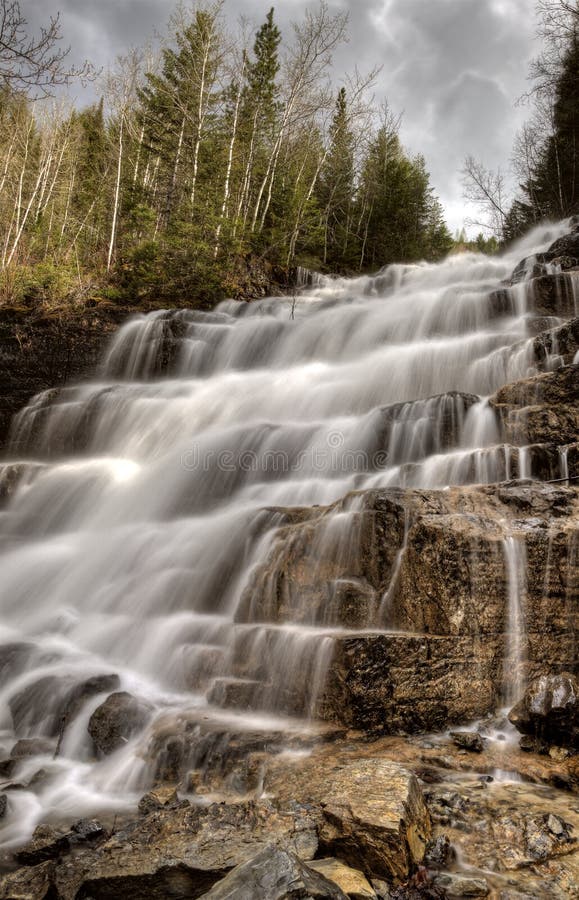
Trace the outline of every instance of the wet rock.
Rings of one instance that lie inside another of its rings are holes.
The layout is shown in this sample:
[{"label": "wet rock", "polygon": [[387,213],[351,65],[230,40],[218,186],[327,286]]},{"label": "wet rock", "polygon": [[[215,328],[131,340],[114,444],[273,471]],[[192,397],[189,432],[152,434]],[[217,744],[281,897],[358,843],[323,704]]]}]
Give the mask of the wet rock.
[{"label": "wet rock", "polygon": [[553,372],[538,375],[509,384],[499,390],[489,401],[491,408],[495,409],[503,423],[506,439],[513,443],[526,444],[551,443],[555,445],[575,444],[579,430],[579,365],[574,364],[565,366]]},{"label": "wet rock", "polygon": [[181,801],[178,796],[177,791],[174,787],[168,785],[158,787],[149,792],[140,799],[138,806],[139,812],[146,815],[161,809],[174,809],[184,805],[189,805],[187,801]]},{"label": "wet rock", "polygon": [[86,702],[93,697],[106,693],[117,691],[120,686],[120,679],[118,675],[114,674],[97,675],[90,678],[77,685],[70,691],[65,700],[62,707],[60,729],[62,734],[68,725],[76,716]]},{"label": "wet rock", "polygon": [[12,417],[34,396],[43,391],[90,374],[94,371],[110,335],[116,330],[118,321],[126,317],[128,311],[107,306],[107,311],[85,309],[79,312],[69,310],[66,316],[32,316],[11,318],[8,312],[4,312],[0,330],[0,448],[6,445]]},{"label": "wet rock", "polygon": [[328,858],[313,861],[308,864],[310,868],[321,874],[327,879],[335,884],[352,900],[368,900],[368,898],[375,898],[376,894],[372,886],[363,873],[346,865],[340,860],[333,858]]},{"label": "wet rock", "polygon": [[56,887],[63,900],[110,900],[121,897],[125,900],[166,900],[170,898],[197,898],[207,892],[231,870],[252,859],[263,850],[275,844],[305,860],[314,858],[318,845],[315,821],[308,810],[296,804],[289,810],[264,801],[205,807],[185,807],[178,809],[162,809],[141,818],[121,829],[94,849],[80,851],[65,858],[59,866],[56,875]]},{"label": "wet rock", "polygon": [[490,892],[488,884],[486,880],[481,878],[475,878],[457,874],[442,873],[434,877],[434,885],[444,891],[444,896],[452,900],[456,898],[487,897]]},{"label": "wet rock", "polygon": [[61,737],[68,724],[80,710],[83,704],[92,697],[120,686],[118,675],[103,675],[93,676],[79,683],[75,683],[74,679],[68,675],[47,675],[27,685],[22,691],[10,698],[9,705],[13,720],[15,732],[19,734],[28,729],[32,724],[42,725],[42,729],[51,737]]},{"label": "wet rock", "polygon": [[473,753],[481,753],[484,749],[484,741],[480,734],[476,732],[451,732],[450,735],[455,745],[460,748]]},{"label": "wet rock", "polygon": [[551,260],[555,259],[562,256],[569,256],[579,260],[579,233],[574,231],[559,238],[549,247],[547,253]]},{"label": "wet rock", "polygon": [[579,684],[576,677],[568,673],[557,675],[544,675],[532,682],[527,689],[523,698],[509,713],[509,719],[520,732],[557,746],[579,748]]},{"label": "wet rock", "polygon": [[88,731],[98,751],[104,755],[108,755],[121,747],[139,731],[144,728],[152,713],[150,705],[126,692],[118,692],[110,695],[95,711],[89,720]]},{"label": "wet rock", "polygon": [[[237,867],[211,890],[202,896],[207,900],[266,900],[328,900],[347,900],[348,895],[341,890],[334,880],[328,879],[320,869],[307,866],[293,854],[277,848],[267,848],[255,858]],[[373,890],[370,894],[349,896],[375,897]]]},{"label": "wet rock", "polygon": [[8,806],[8,799],[6,794],[0,794],[0,820],[4,818],[6,814]]},{"label": "wet rock", "polygon": [[71,830],[72,834],[70,837],[71,842],[75,843],[87,841],[93,841],[101,838],[106,835],[106,831],[104,827],[98,820],[90,819],[82,819],[72,825]]},{"label": "wet rock", "polygon": [[53,892],[54,862],[49,861],[32,867],[26,867],[0,876],[0,900],[53,900],[60,900],[59,895]]},{"label": "wet rock", "polygon": [[316,793],[321,803],[323,816],[319,832],[321,846],[328,855],[336,856],[356,868],[395,881],[403,880],[417,863],[422,861],[431,830],[430,818],[417,778],[401,767],[387,761],[374,759],[358,761],[342,767],[324,779]]},{"label": "wet rock", "polygon": [[19,864],[27,866],[35,866],[46,861],[56,859],[70,850],[69,831],[60,831],[49,825],[38,825],[34,832],[31,841],[15,852],[14,857]]},{"label": "wet rock", "polygon": [[450,840],[447,835],[441,834],[428,843],[424,860],[425,867],[442,869],[447,868],[454,859],[456,854]]},{"label": "wet rock", "polygon": [[18,759],[42,755],[53,755],[55,748],[54,742],[47,739],[39,738],[34,738],[30,739],[20,739],[13,747],[10,754],[13,759]]}]

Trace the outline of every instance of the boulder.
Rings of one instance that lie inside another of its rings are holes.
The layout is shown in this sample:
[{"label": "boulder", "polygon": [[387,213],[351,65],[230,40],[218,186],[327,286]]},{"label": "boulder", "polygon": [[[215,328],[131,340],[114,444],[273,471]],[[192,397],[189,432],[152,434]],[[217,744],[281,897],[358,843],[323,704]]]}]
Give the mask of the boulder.
[{"label": "boulder", "polygon": [[509,719],[520,732],[556,746],[579,749],[579,683],[576,677],[568,672],[563,674],[541,676],[530,684],[520,702],[509,712]]},{"label": "boulder", "polygon": [[152,713],[152,709],[150,705],[126,692],[117,692],[110,695],[93,713],[88,724],[88,731],[98,751],[103,755],[107,755],[117,750],[125,744],[128,740],[145,727]]},{"label": "boulder", "polygon": [[355,868],[360,868],[366,873],[381,876],[392,882],[404,881],[416,864],[422,861],[430,835],[431,825],[423,794],[416,777],[400,766],[387,760],[374,759],[361,760],[342,766],[323,780],[313,795],[321,802],[322,816],[319,833],[321,847],[330,856],[336,856]]},{"label": "boulder", "polygon": [[[307,866],[295,855],[279,848],[267,848],[252,860],[237,867],[207,893],[203,895],[204,900],[283,900],[347,900],[347,896],[334,881],[324,876],[320,869]],[[364,896],[375,897],[373,892]]]}]

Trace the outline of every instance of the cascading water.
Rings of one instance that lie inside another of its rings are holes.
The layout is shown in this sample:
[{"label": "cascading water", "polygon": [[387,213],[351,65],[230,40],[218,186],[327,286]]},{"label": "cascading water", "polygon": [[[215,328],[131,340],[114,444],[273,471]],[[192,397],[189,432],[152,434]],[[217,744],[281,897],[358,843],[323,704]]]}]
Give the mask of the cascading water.
[{"label": "cascading water", "polygon": [[[389,486],[430,487],[495,481],[510,477],[516,467],[485,398],[506,382],[534,372],[533,340],[527,328],[533,297],[526,283],[510,291],[502,284],[521,257],[542,251],[569,227],[564,223],[538,229],[506,257],[454,256],[439,265],[392,266],[372,278],[320,279],[294,299],[272,298],[248,304],[224,302],[213,313],[161,312],[132,320],[117,334],[94,383],[38,396],[15,420],[10,453],[22,480],[0,516],[1,740],[7,754],[16,739],[43,738],[45,749],[20,764],[9,776],[30,787],[11,794],[2,844],[20,843],[40,819],[131,806],[151,777],[145,759],[151,735],[173,716],[235,730],[304,730],[331,658],[333,631],[346,629],[335,598],[349,583],[335,583],[320,618],[292,595],[272,598],[267,610],[253,608],[248,590],[254,571],[273,551],[291,509],[333,503],[352,491]],[[94,760],[86,722],[116,685],[147,703],[148,725],[106,759]],[[327,519],[323,550],[342,557],[356,550],[356,498]],[[367,606],[367,628],[387,627],[388,594]],[[509,537],[504,544],[509,573],[514,565]],[[510,633],[518,631],[513,598]]]}]

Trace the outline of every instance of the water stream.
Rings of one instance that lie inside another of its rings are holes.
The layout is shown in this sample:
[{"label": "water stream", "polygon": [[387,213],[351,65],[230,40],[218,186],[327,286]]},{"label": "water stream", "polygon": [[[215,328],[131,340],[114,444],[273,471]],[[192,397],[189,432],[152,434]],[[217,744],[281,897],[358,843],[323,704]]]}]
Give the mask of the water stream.
[{"label": "water stream", "polygon": [[[286,508],[331,504],[354,490],[392,486],[431,487],[494,481],[530,473],[528,455],[519,454],[519,472],[510,447],[505,446],[486,398],[503,384],[534,372],[532,288],[525,281],[510,292],[502,285],[521,258],[545,249],[569,227],[564,223],[540,228],[504,257],[459,254],[438,265],[393,266],[372,277],[349,279],[301,276],[300,295],[246,303],[224,302],[213,312],[161,312],[135,318],[118,332],[93,382],[37,396],[15,420],[9,459],[21,465],[22,481],[0,516],[0,741],[7,757],[16,739],[42,737],[55,745],[73,688],[93,677],[118,675],[120,689],[145,700],[151,712],[149,730],[170,716],[186,715],[219,726],[256,731],[316,729],[309,716],[331,659],[333,631],[342,630],[338,605],[330,602],[322,620],[309,621],[300,608],[266,620],[239,610],[244,591],[258,565],[271,554]],[[23,761],[9,777],[25,785],[42,768],[45,776],[28,789],[12,792],[0,842],[5,846],[20,842],[42,817],[79,815],[132,805],[147,783],[147,730],[110,756],[95,762],[85,724],[111,689],[91,694],[67,720],[56,757],[50,750]],[[522,636],[516,539],[506,536],[504,545],[509,587],[509,666],[520,660]],[[354,502],[328,521],[323,538],[340,554],[355,552],[356,507]],[[281,696],[297,680],[303,685],[301,706],[289,715]],[[366,628],[383,628],[387,596],[369,615]],[[262,655],[263,672],[244,671],[244,661]],[[229,701],[242,695],[250,712]],[[511,700],[521,685],[513,683],[508,692]]]}]

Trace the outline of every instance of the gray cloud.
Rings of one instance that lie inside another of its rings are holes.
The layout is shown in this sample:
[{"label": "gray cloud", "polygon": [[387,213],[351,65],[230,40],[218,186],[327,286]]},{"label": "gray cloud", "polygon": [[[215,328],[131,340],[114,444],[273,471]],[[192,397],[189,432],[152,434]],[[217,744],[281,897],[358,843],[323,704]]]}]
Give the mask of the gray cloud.
[{"label": "gray cloud", "polygon": [[[524,91],[529,60],[537,50],[534,44],[535,23],[529,0],[333,0],[332,7],[350,12],[350,41],[336,53],[336,73],[357,65],[363,70],[378,64],[383,66],[376,90],[377,98],[387,98],[392,108],[403,113],[402,138],[411,151],[423,153],[452,228],[459,227],[468,213],[461,199],[460,171],[464,157],[470,152],[490,166],[508,167],[514,134],[526,116],[526,110],[514,104]],[[104,67],[129,46],[143,44],[156,31],[163,31],[173,3],[161,0],[53,0],[61,10],[64,38],[72,45],[75,59],[87,58]],[[302,0],[284,0],[275,4],[274,0],[226,0],[225,13],[232,22],[242,15],[259,24],[272,1],[276,7],[276,17],[282,29],[301,14],[308,4]],[[30,25],[44,21],[51,11],[45,0],[22,0]]]}]

